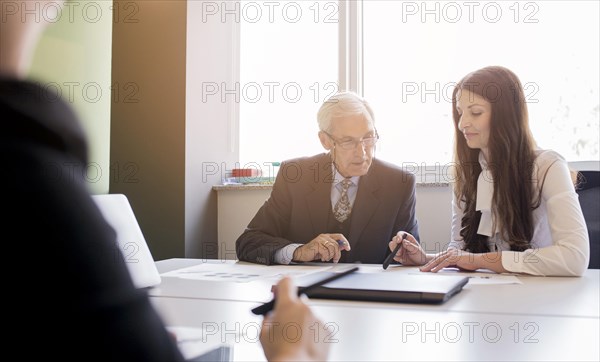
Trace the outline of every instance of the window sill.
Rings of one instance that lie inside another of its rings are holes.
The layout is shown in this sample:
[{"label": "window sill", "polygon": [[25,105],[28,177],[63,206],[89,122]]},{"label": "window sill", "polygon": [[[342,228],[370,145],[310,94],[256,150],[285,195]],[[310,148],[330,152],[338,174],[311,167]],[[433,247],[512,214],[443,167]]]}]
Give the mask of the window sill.
[{"label": "window sill", "polygon": [[[231,184],[229,185],[215,185],[211,188],[216,191],[237,191],[260,190],[268,190],[272,189],[273,184]],[[417,182],[416,187],[419,188],[427,188],[446,187],[450,187],[450,183],[446,182]]]},{"label": "window sill", "polygon": [[272,184],[230,184],[228,185],[215,185],[211,188],[216,191],[237,191],[258,190],[268,190],[272,189]]}]

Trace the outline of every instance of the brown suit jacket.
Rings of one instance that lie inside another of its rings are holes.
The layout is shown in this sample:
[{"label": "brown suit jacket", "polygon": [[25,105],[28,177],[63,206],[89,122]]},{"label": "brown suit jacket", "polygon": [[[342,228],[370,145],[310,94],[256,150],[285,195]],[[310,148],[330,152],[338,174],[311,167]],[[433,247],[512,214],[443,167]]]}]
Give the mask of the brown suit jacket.
[{"label": "brown suit jacket", "polygon": [[[276,250],[293,243],[307,243],[322,233],[331,233],[336,231],[327,229],[331,210],[331,184],[334,178],[329,154],[320,154],[315,156],[290,160],[283,163],[278,174],[270,197],[259,210],[246,229],[236,242],[236,252],[240,260],[269,265],[274,263],[274,255]],[[360,178],[358,190],[350,218],[349,234],[345,235],[351,246],[352,251],[342,251],[342,262],[382,263],[385,257],[390,253],[388,244],[392,237],[400,230],[408,231],[419,240],[418,225],[415,214],[415,176],[389,163],[374,159],[368,173]]]}]

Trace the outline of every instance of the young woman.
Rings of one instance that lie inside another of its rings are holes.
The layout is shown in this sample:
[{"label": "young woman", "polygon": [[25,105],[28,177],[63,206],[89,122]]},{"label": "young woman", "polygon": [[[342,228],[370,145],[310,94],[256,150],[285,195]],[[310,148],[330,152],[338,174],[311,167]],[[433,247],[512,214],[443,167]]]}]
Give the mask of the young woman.
[{"label": "young woman", "polygon": [[[455,125],[455,154],[456,170],[453,201],[452,238],[447,250],[438,254],[426,254],[412,235],[407,235],[394,259],[406,265],[422,265],[421,271],[437,272],[445,267],[452,266],[467,270],[488,269],[498,272],[528,273],[533,275],[580,276],[587,269],[589,258],[589,243],[587,229],[567,162],[556,152],[537,148],[529,128],[527,107],[522,86],[516,75],[506,68],[495,66],[481,69],[467,75],[457,85],[453,93],[453,117]],[[402,231],[389,243],[392,250],[400,242]]]}]

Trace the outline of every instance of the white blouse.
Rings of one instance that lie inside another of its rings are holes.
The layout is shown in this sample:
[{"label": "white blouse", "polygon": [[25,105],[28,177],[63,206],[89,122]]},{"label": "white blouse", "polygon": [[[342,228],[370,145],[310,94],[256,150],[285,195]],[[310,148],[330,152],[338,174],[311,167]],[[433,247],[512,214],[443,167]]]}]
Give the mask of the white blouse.
[{"label": "white blouse", "polygon": [[[589,261],[589,235],[567,163],[562,156],[552,150],[538,150],[532,179],[537,194],[543,182],[541,205],[533,211],[534,231],[530,249],[520,252],[511,251],[508,242],[502,240],[499,233],[493,233],[494,216],[491,212],[493,188],[493,179],[481,152],[479,158],[482,169],[478,182],[477,191],[476,209],[483,212],[477,234],[488,235],[488,246],[490,251],[502,251],[502,266],[509,272],[546,276],[581,276],[587,268]],[[460,234],[464,203],[457,205],[453,196],[452,239],[448,247],[463,250],[465,244]],[[503,227],[497,224],[497,229]],[[548,169],[545,181],[544,176]]]}]

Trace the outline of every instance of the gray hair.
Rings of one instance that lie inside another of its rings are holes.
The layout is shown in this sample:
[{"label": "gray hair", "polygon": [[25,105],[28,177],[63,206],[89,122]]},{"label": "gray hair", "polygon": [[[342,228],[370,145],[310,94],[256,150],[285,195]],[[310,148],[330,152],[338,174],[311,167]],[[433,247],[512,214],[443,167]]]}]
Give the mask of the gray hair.
[{"label": "gray hair", "polygon": [[331,121],[336,118],[359,115],[364,115],[370,123],[374,125],[374,113],[367,101],[354,92],[344,91],[335,94],[325,101],[320,108],[317,115],[317,119],[320,131],[331,132]]}]

